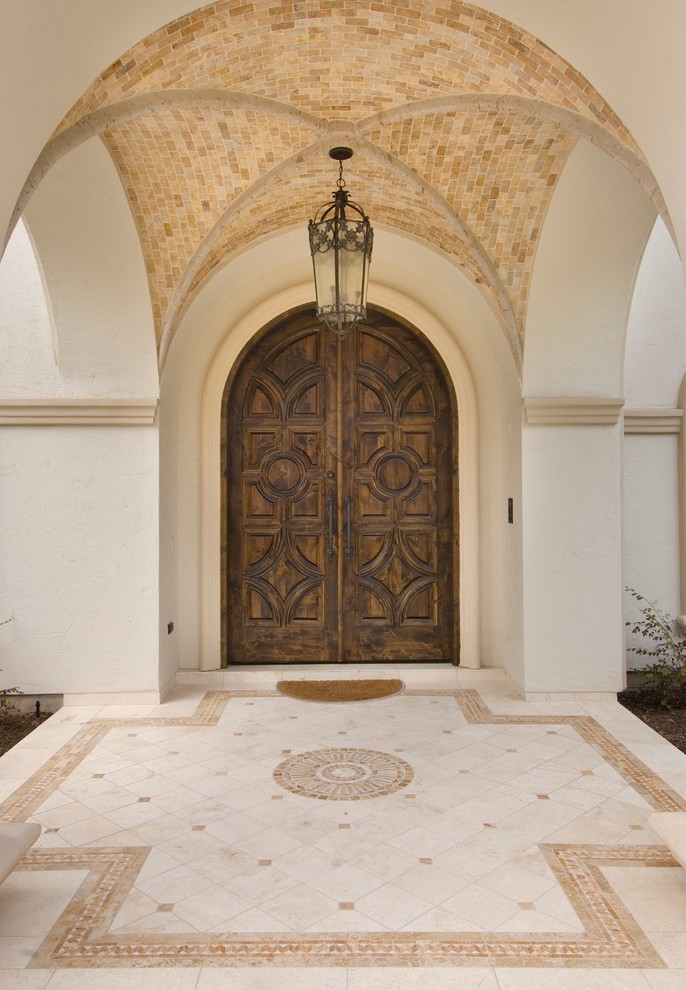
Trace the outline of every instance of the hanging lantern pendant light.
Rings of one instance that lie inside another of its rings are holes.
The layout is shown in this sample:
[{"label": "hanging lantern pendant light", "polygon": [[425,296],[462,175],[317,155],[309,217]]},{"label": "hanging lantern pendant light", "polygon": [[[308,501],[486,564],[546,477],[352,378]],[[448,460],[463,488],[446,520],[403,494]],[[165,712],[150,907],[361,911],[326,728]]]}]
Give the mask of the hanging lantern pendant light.
[{"label": "hanging lantern pendant light", "polygon": [[333,203],[326,204],[320,208],[308,228],[313,263],[317,304],[316,315],[342,339],[354,324],[366,318],[366,302],[369,266],[372,252],[373,232],[369,219],[358,205],[350,200],[343,177],[343,162],[353,156],[351,148],[337,147],[329,150],[329,156],[340,163],[337,189],[333,193]]}]

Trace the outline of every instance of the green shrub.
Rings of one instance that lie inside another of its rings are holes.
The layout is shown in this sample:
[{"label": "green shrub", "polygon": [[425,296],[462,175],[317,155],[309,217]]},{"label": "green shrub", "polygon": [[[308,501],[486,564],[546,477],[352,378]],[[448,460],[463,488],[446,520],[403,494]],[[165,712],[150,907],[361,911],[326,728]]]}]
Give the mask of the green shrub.
[{"label": "green shrub", "polygon": [[628,593],[640,604],[641,619],[625,623],[632,633],[641,636],[647,643],[643,646],[629,646],[629,651],[642,656],[653,658],[653,662],[641,670],[645,680],[643,689],[662,705],[669,708],[679,708],[686,707],[686,637],[676,631],[674,619],[660,610],[656,604],[645,598],[633,589],[627,588]]}]

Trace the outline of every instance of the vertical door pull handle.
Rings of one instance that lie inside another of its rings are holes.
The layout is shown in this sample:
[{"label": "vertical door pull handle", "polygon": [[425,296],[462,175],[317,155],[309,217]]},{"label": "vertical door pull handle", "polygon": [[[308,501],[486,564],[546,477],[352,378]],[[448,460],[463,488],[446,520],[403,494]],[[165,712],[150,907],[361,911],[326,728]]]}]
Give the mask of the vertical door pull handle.
[{"label": "vertical door pull handle", "polygon": [[335,551],[334,550],[334,497],[332,493],[329,493],[327,498],[328,520],[328,535],[327,556],[329,560],[333,559]]},{"label": "vertical door pull handle", "polygon": [[344,499],[346,514],[346,547],[345,552],[348,559],[352,556],[353,549],[352,542],[352,497],[349,492]]}]

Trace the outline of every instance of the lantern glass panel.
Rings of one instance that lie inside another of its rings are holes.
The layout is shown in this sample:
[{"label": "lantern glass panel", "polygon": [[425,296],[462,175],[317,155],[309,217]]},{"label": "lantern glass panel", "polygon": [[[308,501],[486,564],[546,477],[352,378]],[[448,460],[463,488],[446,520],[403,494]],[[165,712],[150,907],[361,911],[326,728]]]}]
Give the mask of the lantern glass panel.
[{"label": "lantern glass panel", "polygon": [[[366,259],[364,251],[355,238],[349,238],[341,243],[341,248],[337,254],[339,265],[339,294],[338,302],[345,311],[352,309],[360,309],[363,304],[363,289],[364,271]],[[345,226],[352,235],[357,231],[351,231],[350,228],[357,228],[363,225],[355,221],[348,221]]]},{"label": "lantern glass panel", "polygon": [[335,287],[336,283],[335,267],[336,261],[336,254],[332,246],[325,250],[318,250],[312,255],[313,261],[317,303],[319,308],[330,307],[335,307],[336,301]]}]

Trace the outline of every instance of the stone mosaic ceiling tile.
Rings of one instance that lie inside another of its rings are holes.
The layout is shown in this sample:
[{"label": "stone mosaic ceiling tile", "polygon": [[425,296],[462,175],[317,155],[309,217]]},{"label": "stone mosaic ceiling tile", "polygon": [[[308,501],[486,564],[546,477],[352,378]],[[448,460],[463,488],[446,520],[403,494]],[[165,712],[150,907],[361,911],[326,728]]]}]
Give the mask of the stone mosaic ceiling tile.
[{"label": "stone mosaic ceiling tile", "polygon": [[628,167],[662,210],[656,183],[627,128],[583,75],[545,44],[506,20],[459,0],[438,7],[427,0],[354,4],[354,10],[331,0],[247,4],[239,0],[219,0],[172,22],[134,45],[99,76],[71,109],[36,163],[15,212],[15,219],[50,163],[87,138],[102,133],[121,177],[137,224],[146,268],[162,364],[184,309],[215,271],[258,237],[305,225],[332,181],[327,149],[336,142],[355,146],[354,190],[375,224],[418,238],[450,257],[485,297],[500,323],[518,369],[525,332],[527,303],[536,249],[555,185],[576,142],[584,137]]}]

